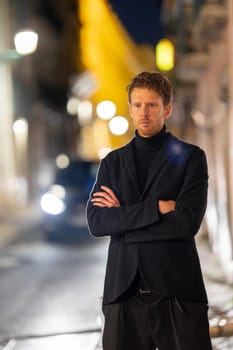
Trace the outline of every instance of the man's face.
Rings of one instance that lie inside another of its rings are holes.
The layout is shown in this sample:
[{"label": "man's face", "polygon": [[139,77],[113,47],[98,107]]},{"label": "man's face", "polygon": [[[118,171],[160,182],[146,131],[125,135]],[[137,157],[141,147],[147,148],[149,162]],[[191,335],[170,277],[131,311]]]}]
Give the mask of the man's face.
[{"label": "man's face", "polygon": [[172,109],[172,104],[164,105],[162,98],[158,93],[153,90],[149,90],[146,88],[134,88],[131,93],[131,102],[129,107],[129,111],[134,123],[135,129],[137,129],[140,136],[145,137],[149,137],[154,135],[160,132],[164,125],[165,120],[170,116]]}]

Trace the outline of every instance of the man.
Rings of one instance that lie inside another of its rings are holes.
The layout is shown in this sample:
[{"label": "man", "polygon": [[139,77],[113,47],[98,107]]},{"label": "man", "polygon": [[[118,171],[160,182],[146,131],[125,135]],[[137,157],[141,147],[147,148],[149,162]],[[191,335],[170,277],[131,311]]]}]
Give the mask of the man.
[{"label": "man", "polygon": [[159,72],[142,72],[133,78],[128,88],[129,111],[135,126],[135,137],[125,146],[112,152],[101,161],[96,181],[87,206],[87,216],[89,228],[92,235],[97,237],[110,236],[103,300],[103,312],[106,319],[103,334],[103,350],[189,350],[210,350],[211,346],[207,313],[208,309],[207,298],[194,238],[199,228],[206,209],[208,180],[207,166],[205,154],[199,147],[183,142],[166,131],[165,122],[171,115],[173,93],[170,81]]}]

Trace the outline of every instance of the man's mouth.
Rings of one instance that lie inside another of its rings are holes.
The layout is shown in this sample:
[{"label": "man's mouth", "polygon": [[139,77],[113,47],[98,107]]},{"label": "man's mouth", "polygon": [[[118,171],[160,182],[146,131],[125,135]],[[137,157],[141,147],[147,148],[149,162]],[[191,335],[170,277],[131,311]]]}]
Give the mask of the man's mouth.
[{"label": "man's mouth", "polygon": [[141,120],[143,121],[140,121],[140,125],[144,126],[148,126],[150,124],[149,121],[145,120],[146,121]]}]

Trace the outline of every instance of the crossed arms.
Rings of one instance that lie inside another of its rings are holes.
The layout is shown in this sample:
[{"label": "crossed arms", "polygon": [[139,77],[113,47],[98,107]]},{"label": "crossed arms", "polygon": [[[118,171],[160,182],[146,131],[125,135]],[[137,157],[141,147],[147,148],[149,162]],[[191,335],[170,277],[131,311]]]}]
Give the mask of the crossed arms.
[{"label": "crossed arms", "polygon": [[[115,207],[117,208],[120,207],[120,203],[117,197],[111,188],[103,185],[101,187],[102,191],[100,192],[95,192],[93,193],[93,197],[91,201],[95,207],[96,206],[103,208],[104,207],[110,208]],[[161,215],[162,214],[166,214],[174,210],[175,210],[175,208],[176,202],[172,200],[158,200],[158,209]]]},{"label": "crossed arms", "polygon": [[193,153],[189,160],[183,183],[179,193],[175,200],[164,200],[159,198],[155,198],[155,194],[152,190],[143,201],[133,204],[122,204],[120,199],[116,191],[112,189],[109,179],[109,168],[107,162],[103,162],[99,174],[97,182],[90,197],[87,207],[87,217],[89,229],[92,235],[97,237],[106,236],[124,235],[125,242],[129,243],[161,240],[180,239],[192,239],[198,231],[205,212],[207,201],[208,178],[206,158],[204,152],[197,151]]}]

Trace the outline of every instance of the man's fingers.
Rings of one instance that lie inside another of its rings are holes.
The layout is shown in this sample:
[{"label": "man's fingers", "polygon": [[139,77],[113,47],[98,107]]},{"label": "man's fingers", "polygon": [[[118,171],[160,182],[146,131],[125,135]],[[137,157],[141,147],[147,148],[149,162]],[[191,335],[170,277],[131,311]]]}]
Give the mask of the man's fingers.
[{"label": "man's fingers", "polygon": [[159,200],[158,203],[159,206],[159,210],[161,214],[165,214],[175,210],[176,202],[177,201],[171,200]]},{"label": "man's fingers", "polygon": [[120,206],[118,202],[114,201],[110,201],[102,197],[98,197],[94,198],[90,201],[94,204],[93,205],[101,207],[118,207]]},{"label": "man's fingers", "polygon": [[103,198],[96,198],[92,200],[93,205],[101,207],[107,207],[105,206],[110,207],[114,205]]},{"label": "man's fingers", "polygon": [[109,194],[112,198],[117,199],[116,195],[115,194],[112,189],[106,186],[102,185],[101,188],[102,189]]},{"label": "man's fingers", "polygon": [[111,197],[108,193],[104,192],[97,192],[93,194],[94,198],[101,197],[99,198],[103,198],[109,201],[110,202],[114,203],[114,198]]},{"label": "man's fingers", "polygon": [[120,203],[118,199],[115,194],[109,187],[102,185],[101,188],[104,191],[101,191],[93,193],[93,197],[91,200],[92,204],[101,207],[119,207],[120,205]]},{"label": "man's fingers", "polygon": [[102,189],[109,194],[114,201],[114,203],[117,205],[115,206],[120,206],[120,203],[117,197],[112,189],[104,185],[102,185],[101,188]]}]

